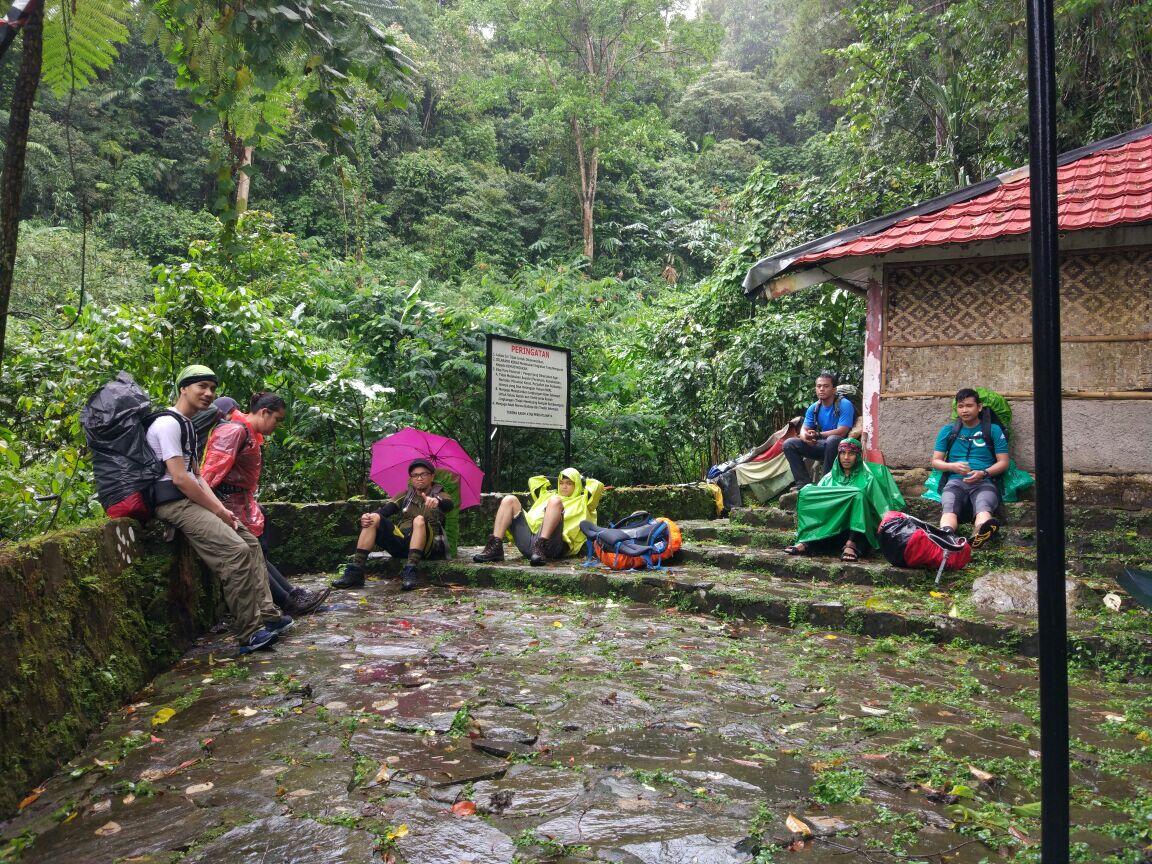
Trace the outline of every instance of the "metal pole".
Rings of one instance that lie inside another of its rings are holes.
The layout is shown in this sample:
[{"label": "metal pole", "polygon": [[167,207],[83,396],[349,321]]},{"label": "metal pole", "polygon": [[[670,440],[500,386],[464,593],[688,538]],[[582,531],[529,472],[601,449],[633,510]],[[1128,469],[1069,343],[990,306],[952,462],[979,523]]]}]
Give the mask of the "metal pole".
[{"label": "metal pole", "polygon": [[1067,628],[1065,598],[1065,557],[1060,338],[1058,218],[1056,149],[1054,22],[1052,0],[1027,0],[1029,72],[1030,171],[1034,425],[1037,499],[1036,524],[1041,746],[1041,861],[1045,864],[1067,864],[1069,857],[1069,790]]}]

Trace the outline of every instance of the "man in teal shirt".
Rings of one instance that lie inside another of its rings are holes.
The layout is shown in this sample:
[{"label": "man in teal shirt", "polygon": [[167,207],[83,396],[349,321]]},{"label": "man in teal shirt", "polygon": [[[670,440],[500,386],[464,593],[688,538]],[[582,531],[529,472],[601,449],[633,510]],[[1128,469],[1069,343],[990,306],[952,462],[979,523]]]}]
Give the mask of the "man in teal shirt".
[{"label": "man in teal shirt", "polygon": [[990,428],[990,441],[986,440],[980,417],[981,407],[980,397],[974,389],[964,388],[955,395],[955,406],[961,425],[954,436],[954,424],[943,425],[936,439],[931,465],[945,475],[940,486],[942,506],[941,528],[954,533],[965,504],[970,504],[975,517],[971,542],[974,549],[988,542],[999,529],[999,524],[993,515],[1000,502],[999,491],[993,479],[1009,469],[1008,441],[1001,426],[993,423]]}]

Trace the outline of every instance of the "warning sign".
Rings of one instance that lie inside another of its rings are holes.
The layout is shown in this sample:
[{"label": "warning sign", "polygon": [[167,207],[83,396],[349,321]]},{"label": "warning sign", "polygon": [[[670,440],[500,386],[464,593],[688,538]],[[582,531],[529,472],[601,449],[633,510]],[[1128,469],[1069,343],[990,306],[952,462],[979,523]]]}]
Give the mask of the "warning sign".
[{"label": "warning sign", "polygon": [[570,353],[567,349],[493,337],[489,338],[489,389],[491,425],[498,426],[568,430],[569,361]]}]

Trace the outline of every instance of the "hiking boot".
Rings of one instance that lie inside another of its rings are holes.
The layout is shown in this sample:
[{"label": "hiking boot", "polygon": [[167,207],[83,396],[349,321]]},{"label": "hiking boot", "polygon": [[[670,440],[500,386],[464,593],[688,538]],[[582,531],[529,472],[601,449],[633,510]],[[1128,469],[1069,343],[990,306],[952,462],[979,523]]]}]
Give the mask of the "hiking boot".
[{"label": "hiking boot", "polygon": [[282,615],[278,618],[270,621],[263,622],[263,628],[277,635],[278,636],[291,629],[295,625],[295,621],[290,615]]},{"label": "hiking boot", "polygon": [[534,540],[531,552],[530,561],[530,566],[543,566],[547,561],[547,557],[545,549],[547,541],[545,538],[538,537]]},{"label": "hiking boot", "polygon": [[239,648],[239,654],[248,654],[261,649],[270,647],[278,638],[278,634],[265,627],[262,627],[250,636]]},{"label": "hiking boot", "polygon": [[476,554],[472,556],[472,560],[476,563],[486,563],[501,562],[505,560],[503,540],[495,536],[490,536],[482,552]]},{"label": "hiking boot", "polygon": [[996,534],[999,530],[999,523],[995,518],[991,518],[982,523],[979,529],[975,530],[970,540],[970,544],[973,549],[978,549],[987,544]]},{"label": "hiking boot", "polygon": [[345,565],[344,571],[341,577],[331,583],[331,587],[341,589],[358,588],[363,587],[365,583],[363,566],[350,562]]},{"label": "hiking boot", "polygon": [[413,590],[420,586],[421,581],[416,567],[410,564],[405,566],[401,572],[401,591],[408,591]]},{"label": "hiking boot", "polygon": [[293,590],[290,595],[291,608],[284,610],[296,616],[309,614],[317,610],[330,594],[332,589],[328,587],[318,591],[310,591],[298,588]]}]

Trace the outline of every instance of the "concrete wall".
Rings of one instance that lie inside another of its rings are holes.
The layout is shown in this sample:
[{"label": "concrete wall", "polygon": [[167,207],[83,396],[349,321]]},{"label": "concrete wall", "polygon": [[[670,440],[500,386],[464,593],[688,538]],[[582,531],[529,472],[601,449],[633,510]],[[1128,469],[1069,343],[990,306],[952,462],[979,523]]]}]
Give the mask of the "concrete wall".
[{"label": "concrete wall", "polygon": [[[1063,403],[1064,421],[1063,427],[1065,467],[1067,471],[1089,473],[1152,473],[1152,452],[1140,445],[1145,433],[1152,428],[1152,400],[1117,400],[1065,399]],[[937,433],[950,416],[951,400],[946,398],[909,398],[887,397],[880,400],[879,418],[879,445],[889,466],[907,468],[927,465]],[[1031,400],[1009,399],[1013,412],[1013,457],[1024,470],[1033,470],[1033,404]]]},{"label": "concrete wall", "polygon": [[218,620],[222,608],[216,586],[182,542],[163,543],[153,530],[145,531],[134,521],[123,519],[91,523],[46,535],[0,550],[0,749],[0,820],[12,812],[31,788],[73,756],[110,711],[182,655],[194,637]]}]

